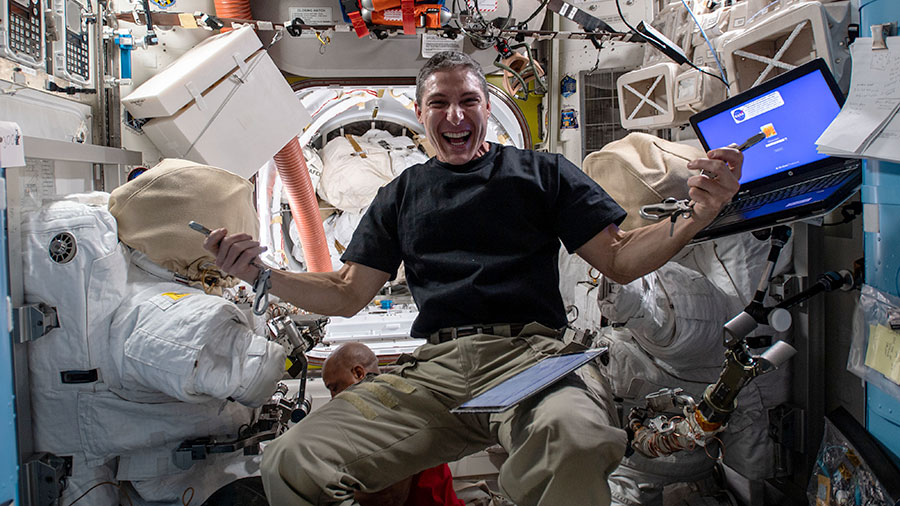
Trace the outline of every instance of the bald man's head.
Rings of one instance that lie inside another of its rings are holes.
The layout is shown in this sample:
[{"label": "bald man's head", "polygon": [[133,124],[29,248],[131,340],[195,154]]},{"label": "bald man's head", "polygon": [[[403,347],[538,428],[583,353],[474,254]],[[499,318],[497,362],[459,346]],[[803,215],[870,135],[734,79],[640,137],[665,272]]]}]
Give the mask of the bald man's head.
[{"label": "bald man's head", "polygon": [[325,384],[331,393],[332,398],[345,389],[361,380],[369,373],[379,374],[377,358],[368,346],[361,343],[353,342],[341,345],[330,355],[323,366],[322,378]]}]

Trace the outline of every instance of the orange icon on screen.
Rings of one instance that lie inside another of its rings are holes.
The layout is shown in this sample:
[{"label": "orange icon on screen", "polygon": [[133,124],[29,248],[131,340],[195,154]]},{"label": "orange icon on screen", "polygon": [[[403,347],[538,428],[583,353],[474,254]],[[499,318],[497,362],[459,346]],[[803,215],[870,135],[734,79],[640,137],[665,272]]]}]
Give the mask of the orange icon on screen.
[{"label": "orange icon on screen", "polygon": [[761,127],[761,130],[764,134],[766,138],[769,138],[774,136],[777,135],[776,131],[773,124],[769,123]]}]

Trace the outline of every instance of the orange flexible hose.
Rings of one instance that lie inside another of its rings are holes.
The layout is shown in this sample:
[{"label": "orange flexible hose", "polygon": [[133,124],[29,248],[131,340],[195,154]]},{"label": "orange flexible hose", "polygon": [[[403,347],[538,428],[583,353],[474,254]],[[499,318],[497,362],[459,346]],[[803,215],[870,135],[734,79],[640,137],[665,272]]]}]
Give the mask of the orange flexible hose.
[{"label": "orange flexible hose", "polygon": [[[214,0],[215,11],[217,16],[221,18],[244,19],[251,20],[252,16],[249,0]],[[224,33],[232,30],[231,26],[221,27],[220,32]]]},{"label": "orange flexible hose", "polygon": [[329,272],[333,270],[318,205],[301,146],[296,137],[290,141],[275,155],[274,159],[285,190],[288,196],[291,214],[299,232],[301,245],[303,250],[308,272]]}]

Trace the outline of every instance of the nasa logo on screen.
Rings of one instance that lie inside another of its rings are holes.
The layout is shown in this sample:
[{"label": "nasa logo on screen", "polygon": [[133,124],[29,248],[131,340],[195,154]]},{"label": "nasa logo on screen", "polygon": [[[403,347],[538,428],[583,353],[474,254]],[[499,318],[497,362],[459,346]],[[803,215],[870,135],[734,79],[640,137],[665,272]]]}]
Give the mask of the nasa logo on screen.
[{"label": "nasa logo on screen", "polygon": [[733,118],[737,121],[741,121],[745,118],[746,114],[744,110],[742,109],[737,109],[732,112]]}]

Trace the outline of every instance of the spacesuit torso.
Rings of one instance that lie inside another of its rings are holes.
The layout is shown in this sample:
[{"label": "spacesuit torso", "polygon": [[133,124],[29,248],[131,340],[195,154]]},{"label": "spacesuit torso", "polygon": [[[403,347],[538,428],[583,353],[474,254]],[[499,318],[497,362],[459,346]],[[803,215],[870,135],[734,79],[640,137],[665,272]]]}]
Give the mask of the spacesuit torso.
[{"label": "spacesuit torso", "polygon": [[[23,228],[26,255],[33,270],[26,273],[26,298],[58,308],[60,327],[29,345],[36,450],[73,457],[73,474],[65,498],[90,486],[79,479],[84,475],[90,483],[106,479],[141,482],[185,472],[174,465],[173,452],[183,440],[212,435],[237,434],[240,426],[251,422],[255,407],[265,402],[284,373],[285,354],[282,347],[254,334],[244,314],[229,301],[175,281],[172,273],[150,262],[142,253],[125,248],[116,239],[115,221],[104,207],[64,201],[48,205],[27,219]],[[46,243],[62,231],[71,232],[76,253],[63,264],[47,254]],[[162,487],[143,499],[168,500],[173,487]],[[79,382],[65,381],[72,371],[84,371]],[[105,465],[102,478],[94,471]]]}]

